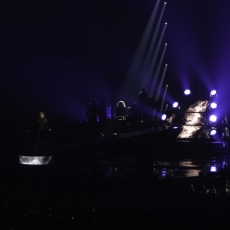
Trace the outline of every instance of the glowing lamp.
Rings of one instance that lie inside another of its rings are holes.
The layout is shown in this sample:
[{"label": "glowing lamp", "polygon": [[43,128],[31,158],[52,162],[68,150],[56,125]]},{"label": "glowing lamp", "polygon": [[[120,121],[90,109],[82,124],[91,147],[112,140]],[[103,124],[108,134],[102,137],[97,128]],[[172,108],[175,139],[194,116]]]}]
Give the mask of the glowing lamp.
[{"label": "glowing lamp", "polygon": [[210,106],[212,109],[216,109],[217,107],[217,103],[213,102],[210,104]]},{"label": "glowing lamp", "polygon": [[209,134],[211,135],[209,136],[215,136],[217,134],[217,130],[216,129],[212,129]]},{"label": "glowing lamp", "polygon": [[188,89],[187,88],[184,92],[185,95],[190,95],[191,93],[192,92]]},{"label": "glowing lamp", "polygon": [[212,122],[216,122],[217,120],[217,116],[215,115],[211,115],[209,118],[210,121]]},{"label": "glowing lamp", "polygon": [[172,108],[176,108],[180,105],[179,104],[178,102],[174,102],[172,106],[174,107]]},{"label": "glowing lamp", "polygon": [[212,172],[216,172],[217,171],[216,166],[211,166],[210,171]]},{"label": "glowing lamp", "polygon": [[167,117],[166,114],[163,114],[161,117],[162,120],[165,121]]},{"label": "glowing lamp", "polygon": [[210,97],[212,98],[216,98],[218,95],[217,96],[217,91],[216,90],[212,90],[210,93]]},{"label": "glowing lamp", "polygon": [[166,177],[167,176],[167,172],[166,169],[163,169],[162,172],[162,177]]}]

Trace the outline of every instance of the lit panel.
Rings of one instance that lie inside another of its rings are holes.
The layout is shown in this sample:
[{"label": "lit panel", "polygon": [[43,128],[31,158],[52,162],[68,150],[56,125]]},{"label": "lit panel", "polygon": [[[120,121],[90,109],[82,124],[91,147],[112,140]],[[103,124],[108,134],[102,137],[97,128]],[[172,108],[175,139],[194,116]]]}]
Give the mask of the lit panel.
[{"label": "lit panel", "polygon": [[24,156],[20,155],[19,158],[19,162],[20,164],[31,165],[44,165],[53,164],[53,157],[52,155],[48,156]]}]

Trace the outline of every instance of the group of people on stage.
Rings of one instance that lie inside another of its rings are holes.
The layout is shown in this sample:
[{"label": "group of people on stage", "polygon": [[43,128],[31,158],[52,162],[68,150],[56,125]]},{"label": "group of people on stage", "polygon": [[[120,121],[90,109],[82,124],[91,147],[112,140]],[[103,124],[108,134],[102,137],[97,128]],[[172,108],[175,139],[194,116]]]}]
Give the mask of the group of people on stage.
[{"label": "group of people on stage", "polygon": [[[42,110],[39,114],[39,118],[37,120],[38,126],[38,130],[37,135],[35,141],[35,148],[34,146],[35,151],[45,154],[48,150],[50,146],[49,145],[49,138],[50,134],[49,133],[51,130],[48,125],[48,121],[43,111]],[[139,117],[141,121],[145,121],[147,120],[149,104],[148,95],[143,87],[140,92],[138,94],[137,100],[137,104],[139,111]],[[87,120],[91,125],[93,125],[97,123],[99,112],[98,104],[94,101],[92,101],[89,107],[86,112]],[[117,104],[116,113],[117,116],[126,116],[126,106],[124,102],[120,100]]]},{"label": "group of people on stage", "polygon": [[[146,89],[142,88],[137,97],[137,102],[135,103],[137,107],[137,111],[136,113],[142,122],[143,121],[147,121],[150,113],[150,109],[151,105],[148,95],[145,90]],[[97,121],[99,116],[99,108],[100,106],[94,101],[92,101],[86,112],[87,120],[90,124],[94,125]],[[119,101],[116,105],[115,111],[116,117],[123,117],[127,116],[127,109],[126,105],[124,101]]]}]

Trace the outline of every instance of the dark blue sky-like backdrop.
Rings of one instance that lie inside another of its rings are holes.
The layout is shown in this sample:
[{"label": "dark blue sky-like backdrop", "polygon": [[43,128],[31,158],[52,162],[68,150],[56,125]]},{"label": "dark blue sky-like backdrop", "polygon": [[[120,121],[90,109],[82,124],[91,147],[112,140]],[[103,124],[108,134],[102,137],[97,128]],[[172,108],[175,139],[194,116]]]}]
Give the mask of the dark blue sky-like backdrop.
[{"label": "dark blue sky-like backdrop", "polygon": [[[102,0],[32,1],[5,0],[0,3],[1,19],[0,23],[1,33],[0,52],[1,50],[0,89],[2,108],[10,112],[15,108],[20,108],[37,111],[44,110],[51,116],[64,115],[73,119],[84,119],[86,109],[90,100],[97,100],[107,104],[113,99],[119,99],[119,93],[123,86],[136,51],[157,0],[126,0],[108,1]],[[168,95],[176,98],[185,87],[190,87],[194,94],[199,95],[200,99],[204,99],[212,88],[216,88],[219,93],[219,98],[228,102],[230,66],[230,34],[229,27],[230,17],[228,11],[230,4],[229,0],[168,0],[162,20],[162,27],[164,22],[168,23],[162,42],[168,44],[163,63],[169,65],[165,76],[164,85],[169,84]],[[162,8],[164,1],[161,1],[158,13]],[[133,102],[132,97],[128,103]],[[130,91],[126,86],[125,90]]]}]

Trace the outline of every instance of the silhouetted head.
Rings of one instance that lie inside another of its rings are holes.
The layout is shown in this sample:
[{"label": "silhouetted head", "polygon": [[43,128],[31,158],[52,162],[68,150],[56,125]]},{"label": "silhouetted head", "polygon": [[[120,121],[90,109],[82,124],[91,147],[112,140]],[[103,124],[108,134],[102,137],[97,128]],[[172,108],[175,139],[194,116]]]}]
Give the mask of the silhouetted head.
[{"label": "silhouetted head", "polygon": [[39,114],[39,117],[43,119],[45,116],[45,114],[42,110]]}]

